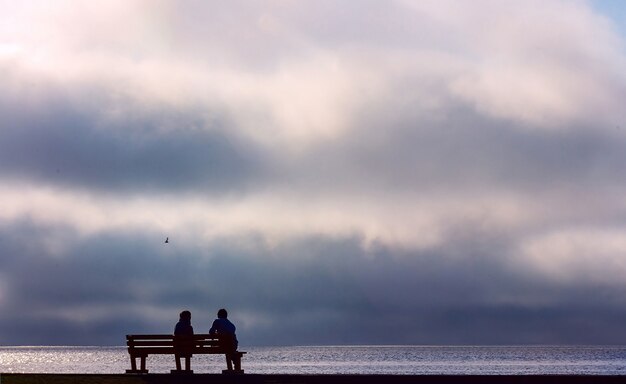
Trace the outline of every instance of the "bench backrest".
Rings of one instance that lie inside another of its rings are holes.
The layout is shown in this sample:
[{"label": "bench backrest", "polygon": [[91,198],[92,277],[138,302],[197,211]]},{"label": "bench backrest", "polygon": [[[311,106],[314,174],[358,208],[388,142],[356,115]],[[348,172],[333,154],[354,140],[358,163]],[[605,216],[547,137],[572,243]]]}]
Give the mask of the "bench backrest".
[{"label": "bench backrest", "polygon": [[226,349],[222,347],[218,335],[200,334],[185,336],[180,336],[157,334],[142,334],[140,335],[126,335],[128,350],[132,355],[163,354],[166,353],[178,353],[182,354],[191,353],[207,353],[214,354],[225,353]]}]

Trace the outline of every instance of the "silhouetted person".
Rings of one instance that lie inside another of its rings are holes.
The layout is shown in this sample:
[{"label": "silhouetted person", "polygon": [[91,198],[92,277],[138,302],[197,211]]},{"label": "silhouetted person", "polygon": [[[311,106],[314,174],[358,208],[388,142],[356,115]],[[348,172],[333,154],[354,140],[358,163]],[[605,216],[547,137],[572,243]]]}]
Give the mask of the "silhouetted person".
[{"label": "silhouetted person", "polygon": [[174,335],[194,335],[192,324],[191,326],[191,312],[187,310],[181,312],[179,316],[179,320],[175,327]]},{"label": "silhouetted person", "polygon": [[191,312],[186,310],[181,312],[179,320],[175,327],[174,333],[175,337],[175,347],[178,351],[175,354],[176,368],[179,372],[181,369],[180,357],[185,357],[185,370],[189,370],[191,354],[184,350],[194,345],[192,337],[194,333],[191,323]]},{"label": "silhouetted person", "polygon": [[227,318],[228,314],[225,309],[220,309],[217,314],[218,318],[214,320],[213,324],[209,331],[209,334],[218,336],[220,345],[226,352],[226,359],[228,370],[232,370],[232,363],[235,363],[235,370],[240,370],[240,356],[236,353],[238,345],[238,341],[235,334],[236,328],[234,324],[229,320]]}]

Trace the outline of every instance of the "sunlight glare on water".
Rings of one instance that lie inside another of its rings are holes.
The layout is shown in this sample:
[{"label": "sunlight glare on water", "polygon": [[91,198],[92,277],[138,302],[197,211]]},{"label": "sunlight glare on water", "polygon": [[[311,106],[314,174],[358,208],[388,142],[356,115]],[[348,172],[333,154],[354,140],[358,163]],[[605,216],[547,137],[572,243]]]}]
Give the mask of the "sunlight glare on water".
[{"label": "sunlight glare on water", "polygon": [[[242,366],[247,373],[271,374],[339,374],[345,373],[366,374],[450,374],[455,375],[478,374],[498,375],[505,374],[579,374],[596,375],[600,374],[619,375],[626,374],[626,347],[617,346],[577,347],[451,347],[429,346],[335,346],[331,347],[257,347],[241,348],[249,353],[243,357]],[[0,347],[0,373],[122,373],[130,367],[130,360],[125,347]],[[223,355],[199,355],[192,358],[192,369],[197,373],[219,373],[226,367]],[[147,367],[151,373],[166,373],[175,367],[173,356],[160,355],[147,358]]]}]

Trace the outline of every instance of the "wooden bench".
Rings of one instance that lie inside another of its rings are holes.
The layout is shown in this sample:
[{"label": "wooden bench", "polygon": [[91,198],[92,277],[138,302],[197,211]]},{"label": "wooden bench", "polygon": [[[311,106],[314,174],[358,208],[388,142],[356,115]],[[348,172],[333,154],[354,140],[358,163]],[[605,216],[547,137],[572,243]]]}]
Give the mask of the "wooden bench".
[{"label": "wooden bench", "polygon": [[[126,371],[126,373],[148,373],[146,366],[146,356],[153,354],[171,354],[175,356],[176,366],[176,370],[170,371],[173,373],[194,373],[190,368],[190,359],[193,354],[226,354],[227,370],[223,370],[223,373],[243,373],[241,366],[241,357],[247,352],[236,351],[232,351],[223,346],[230,344],[218,338],[218,335],[200,334],[189,336],[180,336],[157,334],[145,334],[137,335],[127,335],[126,338],[131,361],[131,369]],[[185,371],[181,369],[180,358],[185,358]],[[137,369],[136,358],[140,358],[140,369]]]}]

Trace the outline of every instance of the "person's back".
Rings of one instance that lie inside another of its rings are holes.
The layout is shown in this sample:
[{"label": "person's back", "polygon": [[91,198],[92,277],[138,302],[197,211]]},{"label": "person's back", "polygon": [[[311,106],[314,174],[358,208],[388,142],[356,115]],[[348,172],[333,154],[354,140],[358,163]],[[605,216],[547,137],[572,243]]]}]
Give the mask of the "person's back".
[{"label": "person's back", "polygon": [[228,345],[225,347],[231,347],[233,351],[237,351],[238,341],[235,334],[236,330],[236,327],[231,321],[227,319],[227,311],[224,309],[220,309],[218,312],[218,318],[214,320],[212,326],[209,331],[209,334],[213,335],[217,334],[221,341]]},{"label": "person's back", "polygon": [[178,336],[183,335],[194,335],[192,324],[191,326],[191,315],[190,311],[184,311],[180,313],[180,317],[178,322],[175,327],[174,335]]},{"label": "person's back", "polygon": [[181,367],[180,358],[185,357],[185,369],[190,370],[190,362],[191,354],[189,350],[193,345],[193,341],[191,337],[188,337],[195,335],[191,323],[191,312],[186,310],[180,313],[178,322],[175,327],[174,334],[175,338],[174,342],[174,346],[176,350],[175,359],[177,370],[180,371]]}]

